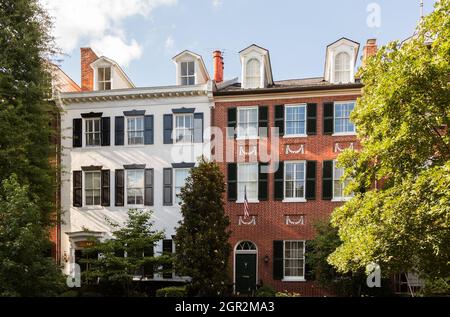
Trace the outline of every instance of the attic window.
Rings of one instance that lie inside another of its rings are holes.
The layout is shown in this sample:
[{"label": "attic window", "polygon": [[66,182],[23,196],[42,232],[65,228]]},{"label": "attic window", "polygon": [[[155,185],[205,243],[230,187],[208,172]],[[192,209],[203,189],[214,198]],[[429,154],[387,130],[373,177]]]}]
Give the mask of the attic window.
[{"label": "attic window", "polygon": [[250,59],[247,63],[246,72],[246,86],[251,89],[252,88],[259,88],[260,86],[261,81],[260,66],[260,61],[254,58]]},{"label": "attic window", "polygon": [[344,52],[340,52],[342,53],[337,54],[335,60],[335,82],[338,83],[347,83],[351,81],[350,78],[350,55]]},{"label": "attic window", "polygon": [[111,67],[99,67],[98,70],[98,77],[97,81],[98,85],[98,90],[110,90],[112,89],[111,80]]},{"label": "attic window", "polygon": [[181,65],[181,84],[184,85],[195,85],[195,62],[191,61],[187,62],[182,62]]}]

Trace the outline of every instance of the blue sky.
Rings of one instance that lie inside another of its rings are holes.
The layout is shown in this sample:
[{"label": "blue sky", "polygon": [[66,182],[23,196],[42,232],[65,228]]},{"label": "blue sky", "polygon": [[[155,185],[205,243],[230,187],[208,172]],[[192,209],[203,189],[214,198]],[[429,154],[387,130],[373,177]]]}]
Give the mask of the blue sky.
[{"label": "blue sky", "polygon": [[[241,75],[238,51],[254,43],[269,49],[271,56],[274,80],[322,76],[326,45],[344,36],[361,43],[361,49],[368,38],[377,38],[380,44],[385,44],[391,40],[404,39],[412,34],[419,18],[419,0],[380,0],[376,1],[356,0],[304,0],[108,0],[45,0],[55,19],[57,42],[68,53],[61,65],[64,71],[78,83],[80,76],[79,46],[92,46],[101,53],[122,63],[125,71],[137,86],[171,85],[175,83],[175,67],[170,58],[186,48],[202,55],[209,71],[212,72],[212,52],[216,49],[224,50],[225,66],[225,78],[230,79]],[[368,27],[368,4],[377,4],[381,10],[379,27]],[[431,12],[434,1],[425,0],[425,13]]]}]

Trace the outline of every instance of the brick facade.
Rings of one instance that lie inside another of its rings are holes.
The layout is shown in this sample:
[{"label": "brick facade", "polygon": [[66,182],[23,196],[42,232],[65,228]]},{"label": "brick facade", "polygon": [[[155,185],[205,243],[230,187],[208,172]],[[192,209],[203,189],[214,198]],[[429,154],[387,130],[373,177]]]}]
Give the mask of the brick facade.
[{"label": "brick facade", "polygon": [[[273,280],[273,240],[310,240],[314,238],[313,224],[320,219],[327,219],[335,208],[343,203],[322,200],[322,161],[335,159],[339,153],[335,151],[337,142],[341,148],[347,148],[352,142],[355,148],[360,147],[355,136],[332,136],[323,134],[323,103],[328,102],[357,100],[359,94],[344,95],[338,92],[334,97],[332,92],[325,97],[306,97],[296,96],[280,99],[273,93],[273,100],[266,97],[262,100],[240,101],[217,101],[213,113],[212,121],[216,127],[220,127],[224,136],[224,153],[230,152],[230,148],[226,148],[226,132],[228,112],[229,107],[268,106],[268,127],[274,127],[275,105],[309,103],[317,103],[317,135],[295,138],[280,138],[279,147],[280,161],[301,160],[311,160],[317,162],[316,177],[316,199],[301,203],[288,203],[274,200],[274,174],[269,174],[268,181],[268,200],[249,205],[250,216],[256,216],[256,225],[239,225],[239,218],[244,212],[244,205],[228,201],[225,194],[225,210],[230,219],[232,233],[230,241],[233,248],[241,241],[252,241],[258,247],[258,256],[257,265],[259,282],[273,286],[279,291],[289,290],[297,292],[304,296],[322,296],[328,294],[313,281],[299,282],[285,282]],[[304,216],[304,225],[286,225],[286,215],[296,219],[300,216]],[[286,145],[298,150],[300,145],[304,145],[304,154],[286,154]],[[227,180],[227,162],[220,158],[216,152],[216,159],[219,163]],[[234,141],[235,151],[235,158],[242,159],[237,148],[241,141]],[[259,141],[262,147],[266,143],[270,149],[270,137],[263,141]],[[234,269],[234,252],[229,265]],[[263,258],[268,258],[267,264]]]}]

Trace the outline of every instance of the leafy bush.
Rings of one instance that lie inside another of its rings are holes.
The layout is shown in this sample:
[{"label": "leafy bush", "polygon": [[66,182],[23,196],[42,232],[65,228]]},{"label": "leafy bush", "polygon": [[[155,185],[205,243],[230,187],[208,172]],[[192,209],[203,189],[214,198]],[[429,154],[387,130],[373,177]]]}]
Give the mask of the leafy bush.
[{"label": "leafy bush", "polygon": [[293,292],[283,291],[285,292],[278,292],[276,293],[276,297],[301,297],[301,294]]},{"label": "leafy bush", "polygon": [[168,287],[160,289],[156,291],[156,297],[186,297],[186,287],[184,286],[181,287],[173,286],[172,287]]},{"label": "leafy bush", "polygon": [[264,285],[259,288],[258,289],[255,294],[256,297],[275,297],[276,293],[275,289],[272,286],[268,285]]}]

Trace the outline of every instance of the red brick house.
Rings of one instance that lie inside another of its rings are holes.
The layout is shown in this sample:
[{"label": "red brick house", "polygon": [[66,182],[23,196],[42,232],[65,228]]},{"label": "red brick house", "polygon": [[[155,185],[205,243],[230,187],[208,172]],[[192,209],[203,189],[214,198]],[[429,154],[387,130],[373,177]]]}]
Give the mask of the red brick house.
[{"label": "red brick house", "polygon": [[[343,171],[335,166],[334,162],[340,152],[349,147],[356,148],[360,146],[356,136],[355,128],[348,117],[361,93],[362,85],[355,76],[360,44],[343,38],[327,46],[324,77],[277,81],[273,80],[269,51],[254,44],[239,53],[242,66],[241,83],[236,80],[223,82],[223,58],[218,52],[214,53],[216,89],[214,93],[215,107],[212,113],[212,126],[220,129],[222,133],[216,133],[213,142],[213,156],[220,165],[227,181],[227,188],[225,209],[230,219],[232,234],[230,242],[233,248],[231,263],[235,291],[242,293],[254,290],[259,284],[271,285],[279,291],[293,291],[305,296],[317,296],[326,294],[315,282],[310,280],[305,260],[308,256],[308,242],[314,238],[313,224],[320,219],[327,219],[335,208],[348,198],[344,192],[345,182],[340,179]],[[363,55],[373,54],[376,50],[376,42],[369,39]],[[244,213],[247,201],[248,214]]]}]

